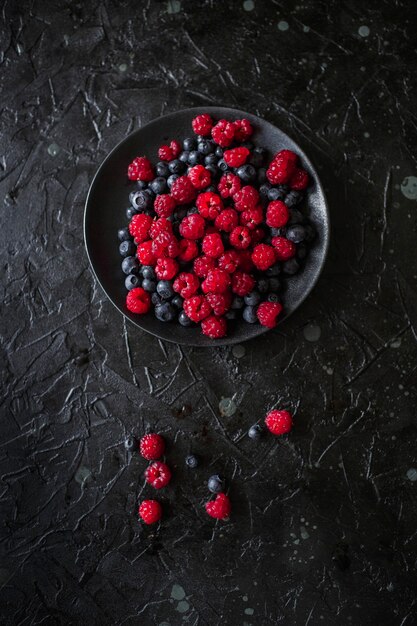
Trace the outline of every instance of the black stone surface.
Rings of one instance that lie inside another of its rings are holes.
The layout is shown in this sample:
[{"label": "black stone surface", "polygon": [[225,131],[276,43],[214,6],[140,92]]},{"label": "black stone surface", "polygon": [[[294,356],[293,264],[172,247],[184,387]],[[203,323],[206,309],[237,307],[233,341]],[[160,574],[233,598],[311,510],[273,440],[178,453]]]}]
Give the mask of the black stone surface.
[{"label": "black stone surface", "polygon": [[[2,4],[0,49],[1,147],[2,370],[1,529],[0,597],[2,625],[85,624],[195,625],[343,624],[411,626],[416,623],[415,565],[416,553],[416,367],[417,301],[416,280],[417,172],[415,3],[407,2],[221,2],[59,2],[34,0]],[[333,229],[330,254],[324,275],[312,295],[279,329],[245,345],[245,355],[238,359],[231,348],[192,349],[161,342],[125,323],[93,281],[81,241],[84,198],[98,164],[123,136],[158,115],[205,103],[244,108],[276,124],[296,140],[319,166],[330,203]],[[169,443],[167,457],[176,474],[172,485],[161,494],[166,514],[159,528],[142,528],[136,517],[137,500],[151,493],[143,484],[144,461],[126,451],[124,441],[131,434],[138,436],[148,427],[163,433]],[[283,440],[265,436],[257,444],[246,437],[246,430],[272,406],[287,406],[295,412],[295,430]],[[217,472],[227,477],[233,509],[230,522],[215,524],[204,512],[207,478]],[[237,411],[229,418],[218,412],[220,399],[233,397]],[[183,460],[191,451],[200,457],[199,469],[189,470]]]}]

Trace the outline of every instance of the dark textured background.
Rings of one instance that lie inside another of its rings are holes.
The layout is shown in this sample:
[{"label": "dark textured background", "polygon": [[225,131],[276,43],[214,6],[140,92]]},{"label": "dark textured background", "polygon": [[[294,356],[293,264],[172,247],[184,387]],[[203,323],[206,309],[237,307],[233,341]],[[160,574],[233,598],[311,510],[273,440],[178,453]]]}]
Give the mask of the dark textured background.
[{"label": "dark textured background", "polygon": [[[82,3],[4,0],[1,7],[0,68],[1,94],[1,189],[2,331],[1,564],[1,624],[270,625],[368,624],[410,626],[417,623],[415,584],[417,459],[416,454],[417,205],[416,24],[415,2],[288,2],[94,1]],[[111,148],[130,131],[164,112],[206,104],[224,104],[249,110],[278,125],[303,146],[318,167],[328,193],[333,227],[331,250],[324,275],[309,300],[277,330],[248,345],[239,359],[231,348],[183,349],[143,334],[125,322],[94,283],[82,245],[83,203],[95,169]],[[159,529],[142,528],[136,517],[137,498],[143,491],[143,460],[126,454],[122,441],[132,432],[139,435],[147,425],[165,434],[170,445],[168,457],[175,468],[175,482],[162,494],[167,514]],[[295,409],[295,427],[289,438],[253,444],[244,436],[248,427],[276,403]],[[204,514],[205,479],[216,470],[228,476],[234,512],[230,522],[216,524]],[[202,454],[202,467],[193,473],[184,469],[183,456],[191,450]],[[220,399],[233,397],[237,411],[227,418],[218,411]]]}]

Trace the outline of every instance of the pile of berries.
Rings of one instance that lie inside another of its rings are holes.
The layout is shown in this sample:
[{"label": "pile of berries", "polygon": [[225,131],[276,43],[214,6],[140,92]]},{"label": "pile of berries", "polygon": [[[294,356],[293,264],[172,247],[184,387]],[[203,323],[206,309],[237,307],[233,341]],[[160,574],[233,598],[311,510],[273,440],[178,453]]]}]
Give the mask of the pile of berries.
[{"label": "pile of berries", "polygon": [[307,173],[300,165],[298,156],[290,150],[280,150],[267,165],[267,151],[249,141],[254,129],[246,118],[234,121],[220,120],[216,122],[207,114],[200,114],[191,123],[196,136],[161,146],[158,151],[159,162],[154,166],[146,156],[136,157],[128,168],[128,177],[138,188],[130,193],[130,207],[125,211],[130,225],[119,230],[119,252],[123,256],[122,269],[126,275],[125,284],[128,291],[126,305],[129,311],[138,314],[148,313],[152,308],[157,319],[163,322],[177,321],[184,327],[200,324],[203,334],[215,340],[227,334],[227,321],[241,319],[250,324],[259,323],[269,328],[275,327],[282,309],[281,298],[283,284],[280,275],[287,278],[298,271],[307,254],[309,243],[314,239],[315,230],[298,209],[310,180]]}]

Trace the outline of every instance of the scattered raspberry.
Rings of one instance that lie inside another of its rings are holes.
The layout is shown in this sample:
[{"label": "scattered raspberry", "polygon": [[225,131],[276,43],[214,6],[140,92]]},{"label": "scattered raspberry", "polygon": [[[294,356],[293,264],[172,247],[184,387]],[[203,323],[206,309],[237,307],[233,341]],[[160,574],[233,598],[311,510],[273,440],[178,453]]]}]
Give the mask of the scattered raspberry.
[{"label": "scattered raspberry", "polygon": [[158,434],[154,433],[150,433],[145,435],[141,438],[139,447],[141,456],[147,460],[155,460],[159,459],[163,456],[165,449],[165,442],[162,436]]},{"label": "scattered raspberry", "polygon": [[145,478],[147,483],[148,483],[156,489],[160,489],[168,485],[171,479],[172,475],[171,471],[167,464],[159,461],[154,461],[145,471]]},{"label": "scattered raspberry", "polygon": [[170,161],[174,159],[175,158],[172,150],[170,146],[166,145],[162,145],[158,150],[158,158],[163,161]]},{"label": "scattered raspberry", "polygon": [[172,258],[161,257],[157,259],[155,270],[156,275],[159,280],[170,280],[174,278],[178,272],[179,268],[178,263]]},{"label": "scattered raspberry", "polygon": [[234,138],[236,141],[243,142],[247,140],[253,133],[253,129],[248,119],[243,118],[243,119],[234,121]]},{"label": "scattered raspberry", "polygon": [[225,336],[227,331],[227,323],[224,317],[217,317],[214,315],[210,315],[201,322],[202,333],[207,336],[213,339],[218,339]]},{"label": "scattered raspberry", "polygon": [[215,259],[205,256],[200,256],[194,260],[193,268],[196,275],[203,278],[207,277],[209,271],[215,268]]},{"label": "scattered raspberry", "polygon": [[226,520],[230,516],[231,512],[231,506],[230,501],[227,495],[223,493],[219,493],[215,499],[205,504],[206,511],[210,517],[222,520]]},{"label": "scattered raspberry", "polygon": [[260,270],[265,271],[275,263],[276,259],[276,254],[275,249],[271,246],[263,243],[255,246],[252,255],[252,259],[255,266]]},{"label": "scattered raspberry", "polygon": [[270,164],[266,172],[266,176],[269,182],[274,185],[287,183],[290,179],[295,169],[295,165],[292,161],[285,158],[279,156]]},{"label": "scattered raspberry", "polygon": [[231,282],[229,274],[225,271],[220,269],[214,269],[209,271],[206,278],[203,282],[201,286],[204,293],[223,293],[229,289]]},{"label": "scattered raspberry", "polygon": [[184,298],[189,298],[195,294],[198,289],[200,285],[200,281],[196,275],[188,272],[181,272],[177,277],[173,285],[173,289],[178,293]]},{"label": "scattered raspberry", "polygon": [[129,224],[129,230],[130,234],[134,237],[136,243],[141,243],[147,240],[149,236],[149,230],[153,222],[152,218],[148,215],[144,214],[135,214],[132,218]]},{"label": "scattered raspberry", "polygon": [[239,147],[234,149],[226,150],[224,153],[223,157],[227,164],[231,167],[238,167],[244,164],[247,160],[250,154],[250,152],[247,148],[243,147]]},{"label": "scattered raspberry", "polygon": [[276,251],[276,256],[277,260],[281,261],[285,261],[291,258],[295,255],[296,251],[296,245],[291,241],[284,237],[278,236],[272,238],[272,244]]},{"label": "scattered raspberry", "polygon": [[282,306],[280,303],[268,302],[262,302],[258,307],[257,312],[257,316],[260,324],[269,328],[274,328],[277,324],[277,318],[282,310]]},{"label": "scattered raspberry", "polygon": [[186,216],[181,222],[179,229],[181,236],[185,238],[194,240],[202,238],[205,232],[205,226],[206,226],[204,218],[198,214],[191,214],[193,215]]},{"label": "scattered raspberry", "polygon": [[280,200],[276,200],[269,203],[266,213],[266,224],[272,228],[280,228],[284,226],[288,222],[289,218],[289,211],[285,203]]},{"label": "scattered raspberry", "polygon": [[235,248],[240,249],[245,249],[249,247],[251,243],[251,237],[250,230],[245,226],[236,226],[230,234],[229,240],[231,245]]},{"label": "scattered raspberry", "polygon": [[144,522],[144,523],[149,525],[158,522],[162,517],[162,508],[159,502],[155,500],[144,500],[140,505],[138,511],[140,517]]},{"label": "scattered raspberry", "polygon": [[252,243],[255,244],[261,242],[265,237],[265,232],[263,228],[259,227],[252,231]]},{"label": "scattered raspberry", "polygon": [[176,201],[180,204],[186,204],[193,201],[196,195],[196,191],[190,179],[186,176],[181,176],[177,179],[176,179],[171,188],[171,194]]},{"label": "scattered raspberry", "polygon": [[152,250],[153,241],[149,240],[138,245],[137,250],[137,257],[143,265],[149,265],[154,266],[156,263],[156,258]]},{"label": "scattered raspberry", "polygon": [[149,234],[152,239],[155,239],[160,233],[165,232],[172,233],[172,222],[165,217],[161,217],[161,218],[154,220],[149,230]]},{"label": "scattered raspberry", "polygon": [[182,146],[180,142],[176,140],[172,140],[170,143],[170,148],[175,159],[176,158],[177,158],[181,152],[182,150]]},{"label": "scattered raspberry", "polygon": [[192,321],[197,323],[200,322],[211,314],[212,310],[210,305],[207,300],[206,296],[198,295],[184,300],[183,307],[186,314]]},{"label": "scattered raspberry", "polygon": [[[261,206],[257,206],[253,208],[247,209],[240,214],[240,224],[247,227],[249,230],[254,231],[258,225],[262,223],[263,219],[264,219],[263,210]],[[252,240],[253,242],[253,235]]]},{"label": "scattered raspberry", "polygon": [[221,255],[218,261],[218,267],[223,270],[230,274],[235,272],[239,264],[239,255],[237,251],[233,250],[228,250]]},{"label": "scattered raspberry", "polygon": [[268,429],[272,434],[277,435],[281,435],[287,433],[291,430],[292,426],[292,416],[290,412],[286,410],[271,410],[267,415],[265,419],[265,423]]},{"label": "scattered raspberry", "polygon": [[188,176],[192,183],[195,189],[200,190],[210,185],[211,181],[211,175],[210,171],[206,169],[203,165],[196,165],[190,169],[188,173]]},{"label": "scattered raspberry", "polygon": [[249,250],[240,250],[238,253],[239,261],[238,268],[244,272],[248,273],[249,272],[254,268],[254,265],[252,260],[251,251]]},{"label": "scattered raspberry", "polygon": [[289,182],[290,187],[295,190],[302,190],[306,188],[309,183],[309,176],[307,172],[303,169],[297,168],[292,175]]},{"label": "scattered raspberry", "polygon": [[233,123],[229,122],[223,119],[218,121],[216,125],[211,129],[211,133],[212,137],[216,143],[222,147],[227,147],[232,143],[234,136],[234,132],[235,132]]},{"label": "scattered raspberry", "polygon": [[215,225],[216,229],[221,230],[227,232],[231,232],[238,224],[239,219],[238,214],[234,209],[228,208],[230,209],[225,209],[219,213],[215,220]]},{"label": "scattered raspberry", "polygon": [[233,196],[235,207],[238,211],[244,211],[248,209],[254,208],[258,205],[259,201],[259,193],[254,187],[250,185],[246,185],[239,191]]},{"label": "scattered raspberry", "polygon": [[188,262],[192,260],[197,257],[198,253],[198,247],[195,241],[187,239],[181,239],[179,242],[179,248],[178,259],[185,262]]},{"label": "scattered raspberry", "polygon": [[294,165],[296,165],[298,161],[298,155],[292,151],[284,149],[275,154],[273,158],[273,161],[280,159],[287,161],[293,164]]},{"label": "scattered raspberry", "polygon": [[253,277],[249,274],[240,271],[236,271],[232,276],[232,291],[237,295],[242,297],[249,294],[253,289],[255,285],[255,281]]},{"label": "scattered raspberry", "polygon": [[232,301],[232,297],[230,292],[226,292],[224,293],[208,293],[206,297],[207,301],[211,307],[215,316],[221,316],[225,314],[229,309]]},{"label": "scattered raspberry", "polygon": [[162,194],[156,196],[154,203],[154,207],[155,211],[159,217],[164,217],[166,218],[171,216],[174,212],[176,205],[176,201],[171,195],[167,194]]},{"label": "scattered raspberry", "polygon": [[199,135],[206,136],[210,135],[210,132],[213,126],[213,121],[210,115],[206,113],[203,113],[192,120],[192,127],[194,132]]},{"label": "scattered raspberry", "polygon": [[197,208],[200,214],[206,219],[214,220],[216,218],[223,208],[223,204],[222,200],[220,196],[212,192],[206,192],[199,194],[196,203]]},{"label": "scattered raspberry", "polygon": [[153,180],[154,176],[154,171],[151,162],[145,157],[136,157],[128,167],[128,178],[131,180],[139,180],[147,182]]},{"label": "scattered raspberry", "polygon": [[222,198],[233,197],[241,188],[241,181],[239,177],[231,173],[227,173],[221,177],[217,187],[220,194]]},{"label": "scattered raspberry", "polygon": [[220,257],[224,251],[224,247],[223,242],[221,237],[217,232],[212,234],[208,234],[203,238],[202,243],[202,250],[205,255],[209,257],[216,258]]},{"label": "scattered raspberry", "polygon": [[179,251],[178,242],[175,236],[171,232],[164,231],[159,234],[155,238],[152,243],[152,251],[155,257],[158,258],[163,256],[167,256],[173,258],[177,256]]},{"label": "scattered raspberry", "polygon": [[139,314],[143,314],[148,312],[150,308],[151,304],[151,299],[149,293],[142,288],[140,286],[129,291],[126,298],[126,305],[128,310],[134,313]]}]

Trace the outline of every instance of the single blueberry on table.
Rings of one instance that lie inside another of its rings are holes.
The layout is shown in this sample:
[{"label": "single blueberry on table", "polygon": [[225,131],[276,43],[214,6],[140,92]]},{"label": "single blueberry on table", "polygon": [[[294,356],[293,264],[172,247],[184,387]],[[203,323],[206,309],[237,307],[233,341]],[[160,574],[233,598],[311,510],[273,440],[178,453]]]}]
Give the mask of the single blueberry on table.
[{"label": "single blueberry on table", "polygon": [[150,183],[150,187],[154,193],[158,195],[161,194],[165,193],[167,190],[167,183],[166,178],[162,177],[157,177]]},{"label": "single blueberry on table", "polygon": [[132,256],[127,256],[129,257],[124,258],[122,264],[122,271],[126,274],[134,274],[138,273],[139,269],[139,262],[136,257]]},{"label": "single blueberry on table", "polygon": [[286,238],[294,243],[300,243],[306,239],[306,229],[302,224],[297,224],[286,229]]},{"label": "single blueberry on table", "polygon": [[224,491],[225,486],[225,482],[223,478],[219,475],[212,475],[208,480],[208,488],[211,493],[220,493]]},{"label": "single blueberry on table", "polygon": [[246,306],[243,310],[243,319],[248,323],[253,324],[257,322],[258,320],[256,313],[256,307],[254,306]]},{"label": "single blueberry on table", "polygon": [[156,282],[152,280],[145,278],[144,278],[142,282],[142,288],[146,291],[150,292],[154,292],[156,289]]},{"label": "single blueberry on table", "polygon": [[297,273],[299,269],[300,266],[296,258],[291,258],[283,263],[283,272],[288,275],[293,275]]},{"label": "single blueberry on table", "polygon": [[182,326],[187,327],[191,326],[193,322],[192,321],[186,314],[183,310],[179,313],[178,317],[178,321]]},{"label": "single blueberry on table", "polygon": [[199,463],[198,457],[196,455],[190,454],[192,455],[188,455],[185,460],[186,465],[191,469],[196,469],[194,468],[198,467]]},{"label": "single blueberry on table", "polygon": [[132,238],[130,234],[129,229],[128,227],[125,227],[118,230],[118,237],[119,241],[127,241],[132,240]]},{"label": "single blueberry on table", "polygon": [[125,285],[126,289],[130,291],[130,290],[141,286],[141,281],[140,277],[134,274],[130,274],[126,277],[125,281]]},{"label": "single blueberry on table", "polygon": [[142,274],[143,278],[147,279],[154,280],[156,276],[155,273],[154,268],[151,266],[147,266],[143,265],[140,272]]},{"label": "single blueberry on table", "polygon": [[167,162],[161,161],[156,164],[155,170],[158,177],[162,177],[166,178],[168,177],[170,173],[169,169],[168,164]]},{"label": "single blueberry on table", "polygon": [[177,174],[173,174],[169,176],[167,180],[167,184],[170,189],[175,181],[179,178],[179,175]]},{"label": "single blueberry on table", "polygon": [[248,437],[253,440],[259,440],[262,436],[264,432],[264,430],[260,424],[253,424],[248,431]]},{"label": "single blueberry on table", "polygon": [[160,321],[165,322],[169,322],[174,319],[176,315],[176,311],[174,307],[169,303],[166,302],[156,306],[154,310],[156,318]]},{"label": "single blueberry on table", "polygon": [[191,151],[196,149],[197,145],[197,140],[193,137],[188,137],[190,138],[185,138],[183,141],[183,147],[184,151]]},{"label": "single blueberry on table", "polygon": [[254,181],[256,177],[256,172],[255,168],[251,165],[250,164],[246,164],[239,167],[236,172],[237,176],[245,183],[249,183]]},{"label": "single blueberry on table", "polygon": [[169,169],[172,174],[179,174],[183,173],[186,166],[182,161],[178,159],[173,159],[169,164]]},{"label": "single blueberry on table", "polygon": [[259,292],[255,290],[250,293],[244,297],[244,301],[246,305],[251,306],[256,306],[261,300],[261,296]]},{"label": "single blueberry on table", "polygon": [[157,292],[163,299],[167,300],[172,297],[175,293],[171,282],[167,280],[160,280],[157,284],[156,288]]},{"label": "single blueberry on table", "polygon": [[127,451],[132,452],[138,448],[138,443],[137,439],[133,436],[128,436],[124,443],[124,446]]},{"label": "single blueberry on table", "polygon": [[125,240],[127,241],[122,241],[119,246],[119,252],[121,256],[125,257],[134,255],[136,251],[136,247],[132,240]]}]

